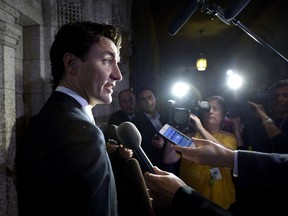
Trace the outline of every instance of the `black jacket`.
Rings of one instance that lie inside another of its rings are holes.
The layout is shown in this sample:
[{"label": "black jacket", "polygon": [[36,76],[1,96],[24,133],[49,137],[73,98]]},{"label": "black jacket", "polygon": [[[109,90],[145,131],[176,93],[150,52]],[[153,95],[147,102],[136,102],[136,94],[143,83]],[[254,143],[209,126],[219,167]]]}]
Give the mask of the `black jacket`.
[{"label": "black jacket", "polygon": [[107,155],[104,136],[100,129],[88,120],[84,111],[79,103],[71,97],[61,92],[53,92],[48,100],[37,116],[33,117],[29,127],[29,131],[27,141],[19,153],[17,171],[19,199],[19,215],[30,216],[63,215],[76,216],[117,215],[117,203],[115,183],[110,161]]}]

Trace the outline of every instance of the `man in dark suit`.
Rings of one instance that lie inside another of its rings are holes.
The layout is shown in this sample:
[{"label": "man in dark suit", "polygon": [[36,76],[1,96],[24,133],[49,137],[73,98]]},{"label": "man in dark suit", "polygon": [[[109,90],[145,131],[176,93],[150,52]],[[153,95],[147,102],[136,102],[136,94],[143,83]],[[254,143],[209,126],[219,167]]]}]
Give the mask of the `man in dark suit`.
[{"label": "man in dark suit", "polygon": [[108,124],[109,125],[113,124],[118,126],[123,122],[127,121],[131,121],[134,117],[135,116],[136,98],[133,92],[129,89],[123,89],[118,95],[118,100],[120,108],[121,109],[115,112],[109,117]]},{"label": "man in dark suit", "polygon": [[152,89],[145,87],[141,87],[136,91],[137,109],[138,109],[132,121],[135,125],[141,134],[142,138],[141,146],[148,157],[151,160],[152,164],[157,166],[162,169],[167,170],[167,168],[163,161],[164,142],[163,138],[159,137],[158,134],[159,130],[162,128],[163,124],[160,114],[156,108],[157,104],[155,95]]},{"label": "man in dark suit", "polygon": [[[109,118],[107,126],[104,133],[106,140],[106,147],[109,154],[110,159],[112,166],[116,184],[117,191],[119,215],[127,216],[135,214],[135,212],[131,210],[131,203],[133,206],[133,197],[131,197],[131,186],[128,177],[126,173],[126,161],[133,156],[133,151],[130,149],[124,147],[120,142],[116,134],[116,128],[122,123],[126,121],[131,121],[135,114],[136,98],[132,90],[128,89],[123,89],[118,95],[118,102],[121,109],[111,114]],[[119,143],[115,143],[115,141]]]},{"label": "man in dark suit", "polygon": [[121,37],[115,28],[109,25],[104,25],[91,22],[76,22],[62,26],[56,35],[50,51],[53,93],[40,111],[32,120],[29,129],[27,141],[19,154],[19,163],[17,169],[19,200],[19,215],[38,216],[64,215],[75,216],[117,215],[117,201],[114,177],[107,152],[103,133],[95,124],[91,109],[98,104],[111,104],[113,89],[118,81],[122,80],[122,76],[118,66]]}]

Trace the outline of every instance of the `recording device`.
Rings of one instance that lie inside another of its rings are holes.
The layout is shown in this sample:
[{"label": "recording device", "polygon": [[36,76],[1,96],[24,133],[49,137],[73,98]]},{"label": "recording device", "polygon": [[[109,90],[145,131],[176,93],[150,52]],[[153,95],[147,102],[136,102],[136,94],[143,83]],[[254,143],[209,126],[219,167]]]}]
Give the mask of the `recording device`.
[{"label": "recording device", "polygon": [[187,136],[181,132],[179,131],[175,128],[168,124],[166,124],[160,129],[159,134],[167,140],[176,145],[185,147],[189,147],[193,144],[192,139]]},{"label": "recording device", "polygon": [[173,23],[169,26],[168,31],[169,34],[171,35],[175,35],[184,25],[190,18],[195,12],[198,6],[198,1],[196,0],[192,0],[187,2],[189,3],[183,7],[183,8],[178,14]]},{"label": "recording device", "polygon": [[174,100],[168,100],[168,114],[167,123],[171,125],[181,131],[185,131],[190,129],[189,128],[193,122],[190,122],[190,114],[192,113],[196,115],[197,116],[202,112],[206,112],[210,110],[210,106],[208,102],[206,101],[196,100],[194,96],[189,96],[186,101],[180,101],[178,102]]},{"label": "recording device", "polygon": [[139,215],[155,215],[152,213],[154,213],[152,204],[143,175],[140,167],[138,161],[134,158],[130,158],[125,161],[125,172],[127,175],[127,182],[129,186],[130,192],[132,196],[132,200],[133,208],[138,210],[137,211],[142,213]]},{"label": "recording device", "polygon": [[235,4],[235,1],[231,1],[230,7],[227,8],[224,14],[225,19],[229,20],[235,18],[248,4],[251,0],[239,0],[238,2],[237,0]]},{"label": "recording device", "polygon": [[255,108],[247,102],[250,101],[256,103],[261,104],[265,107],[266,106],[270,103],[273,98],[273,95],[271,91],[266,87],[258,87],[260,88],[243,89],[245,90],[235,92],[229,91],[225,92],[224,95],[225,100],[229,108],[229,116],[232,117],[244,117],[250,114],[255,114]]},{"label": "recording device", "polygon": [[117,132],[116,132],[118,127],[117,125],[111,124],[112,125],[108,125],[105,131],[105,135],[106,141],[108,141],[110,144],[119,145],[120,142],[118,138]]},{"label": "recording device", "polygon": [[229,25],[230,20],[235,18],[247,5],[250,1],[251,0],[245,0],[233,1],[229,8],[225,11],[219,6],[214,3],[210,4],[208,0],[189,0],[187,4],[183,7],[169,27],[167,32],[171,35],[174,35],[179,31],[195,12],[198,8],[201,12],[204,12],[209,15],[213,15],[217,16],[220,20]]},{"label": "recording device", "polygon": [[137,128],[133,123],[127,121],[120,124],[117,129],[117,135],[122,145],[127,148],[132,149],[138,159],[145,170],[151,173],[154,173],[153,168],[153,166],[149,159],[141,147],[142,136]]}]

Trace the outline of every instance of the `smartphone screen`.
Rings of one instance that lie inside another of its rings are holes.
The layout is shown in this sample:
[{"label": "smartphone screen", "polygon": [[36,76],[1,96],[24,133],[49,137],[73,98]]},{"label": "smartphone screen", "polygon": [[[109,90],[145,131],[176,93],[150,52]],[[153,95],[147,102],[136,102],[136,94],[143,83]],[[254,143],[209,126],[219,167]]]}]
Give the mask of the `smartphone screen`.
[{"label": "smartphone screen", "polygon": [[192,144],[192,139],[182,133],[173,127],[168,124],[166,124],[160,129],[159,133],[165,138],[174,144],[181,146],[191,146]]}]

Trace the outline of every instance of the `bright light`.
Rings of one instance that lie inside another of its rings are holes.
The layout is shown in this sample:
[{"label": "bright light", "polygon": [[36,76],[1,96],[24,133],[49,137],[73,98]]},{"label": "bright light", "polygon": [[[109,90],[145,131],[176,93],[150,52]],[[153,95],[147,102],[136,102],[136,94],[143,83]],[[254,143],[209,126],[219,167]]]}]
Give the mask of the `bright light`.
[{"label": "bright light", "polygon": [[175,84],[172,89],[172,94],[177,97],[181,98],[185,96],[188,92],[190,90],[190,86],[188,84],[181,82],[179,82]]},{"label": "bright light", "polygon": [[234,72],[233,70],[229,70],[226,72],[227,76],[231,76],[235,73]]},{"label": "bright light", "polygon": [[227,72],[228,77],[227,81],[227,85],[232,89],[238,89],[242,86],[243,82],[243,78],[239,75],[232,72],[232,73],[228,75],[228,70]]}]

